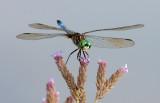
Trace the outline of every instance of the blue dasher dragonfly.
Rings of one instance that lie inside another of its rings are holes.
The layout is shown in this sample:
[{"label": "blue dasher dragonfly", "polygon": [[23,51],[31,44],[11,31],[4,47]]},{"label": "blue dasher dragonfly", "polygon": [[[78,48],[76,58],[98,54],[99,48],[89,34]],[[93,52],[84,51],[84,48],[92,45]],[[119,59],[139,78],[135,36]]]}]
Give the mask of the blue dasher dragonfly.
[{"label": "blue dasher dragonfly", "polygon": [[111,28],[101,29],[93,30],[81,33],[76,32],[67,28],[61,20],[57,20],[57,23],[59,27],[46,25],[46,24],[37,23],[29,24],[29,26],[36,29],[51,30],[61,31],[65,33],[23,33],[16,36],[18,39],[29,40],[38,40],[42,39],[53,38],[59,36],[64,36],[71,39],[73,42],[77,47],[75,50],[70,53],[66,61],[66,63],[67,63],[70,57],[74,52],[78,51],[77,55],[77,59],[80,60],[81,58],[82,57],[87,58],[89,57],[89,53],[88,55],[87,50],[91,48],[91,46],[95,46],[101,48],[124,48],[131,47],[135,44],[133,40],[126,38],[122,38],[104,37],[92,35],[86,35],[94,32],[105,31],[123,31],[127,30],[136,29],[144,27],[144,25],[142,24],[138,24],[134,25],[126,26]]}]

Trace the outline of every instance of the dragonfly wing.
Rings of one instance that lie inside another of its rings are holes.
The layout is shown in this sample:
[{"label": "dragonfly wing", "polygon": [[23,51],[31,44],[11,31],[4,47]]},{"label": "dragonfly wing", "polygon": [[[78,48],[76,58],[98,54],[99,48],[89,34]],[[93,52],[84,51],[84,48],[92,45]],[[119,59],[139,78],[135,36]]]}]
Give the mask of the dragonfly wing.
[{"label": "dragonfly wing", "polygon": [[66,28],[62,30],[64,30],[67,34],[74,34],[77,33],[73,31]]},{"label": "dragonfly wing", "polygon": [[93,36],[90,35],[86,35],[86,37],[90,42],[91,40],[92,45],[97,47],[104,48],[124,48],[131,47],[135,44],[133,40],[130,39],[120,38],[104,37],[96,36],[91,35]]},{"label": "dragonfly wing", "polygon": [[142,24],[137,24],[135,25],[125,26],[113,28],[101,29],[93,30],[85,32],[82,34],[86,34],[99,31],[123,31],[127,30],[138,29],[144,27],[144,25]]},{"label": "dragonfly wing", "polygon": [[48,30],[52,30],[65,31],[63,29],[52,26],[46,25],[47,24],[36,23],[32,23],[34,24],[29,24],[29,26],[36,29],[41,29]]},{"label": "dragonfly wing", "polygon": [[74,34],[75,32],[66,28],[64,25],[64,27],[60,26],[62,28],[53,27],[55,26],[50,26],[45,24],[37,23],[32,23],[34,24],[29,24],[30,27],[37,29],[50,30],[54,30],[63,31],[69,34]]},{"label": "dragonfly wing", "polygon": [[57,36],[66,36],[66,34],[60,33],[55,34],[41,33],[23,33],[18,35],[17,34],[16,38],[26,40],[37,40],[49,38],[53,38]]}]

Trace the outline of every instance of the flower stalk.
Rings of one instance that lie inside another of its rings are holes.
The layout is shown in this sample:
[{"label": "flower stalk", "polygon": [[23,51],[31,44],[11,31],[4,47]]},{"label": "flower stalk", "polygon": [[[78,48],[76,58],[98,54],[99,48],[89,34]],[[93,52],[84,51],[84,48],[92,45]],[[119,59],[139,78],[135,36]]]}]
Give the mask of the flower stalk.
[{"label": "flower stalk", "polygon": [[[66,82],[67,85],[70,91],[71,96],[67,97],[65,103],[86,103],[87,100],[85,86],[87,79],[88,63],[89,65],[90,60],[87,58],[80,58],[80,60],[79,73],[77,77],[77,81],[76,82],[72,74],[69,70],[63,59],[61,52],[56,52],[54,55],[55,62],[57,65],[58,69]],[[124,74],[128,72],[128,69],[126,64],[125,67],[121,67],[117,70],[108,78],[106,77],[107,75],[107,62],[103,60],[99,60],[98,63],[99,67],[98,68],[96,79],[96,87],[97,89],[95,94],[96,94],[95,98],[94,103],[96,103],[104,98],[105,95],[109,93],[112,88],[116,85],[118,81]],[[53,80],[49,80],[46,87],[47,93],[47,97],[43,103],[59,103],[59,92],[56,91],[55,87],[55,83]]]}]

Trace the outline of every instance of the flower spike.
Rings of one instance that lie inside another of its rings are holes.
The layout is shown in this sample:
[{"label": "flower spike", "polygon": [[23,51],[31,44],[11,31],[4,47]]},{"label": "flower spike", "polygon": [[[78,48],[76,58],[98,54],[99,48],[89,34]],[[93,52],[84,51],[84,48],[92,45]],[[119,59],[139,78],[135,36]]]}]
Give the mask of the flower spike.
[{"label": "flower spike", "polygon": [[89,58],[81,57],[80,59],[80,63],[84,64],[88,64],[90,61],[90,59]]}]

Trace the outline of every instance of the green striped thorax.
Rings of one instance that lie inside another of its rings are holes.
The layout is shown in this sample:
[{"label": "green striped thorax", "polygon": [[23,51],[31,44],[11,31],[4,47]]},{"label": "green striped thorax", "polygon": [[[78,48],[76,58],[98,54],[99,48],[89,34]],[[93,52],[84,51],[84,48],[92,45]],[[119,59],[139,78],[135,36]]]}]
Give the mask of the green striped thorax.
[{"label": "green striped thorax", "polygon": [[87,50],[91,48],[91,42],[89,40],[85,39],[83,41],[82,39],[79,43],[79,47],[83,50]]}]

